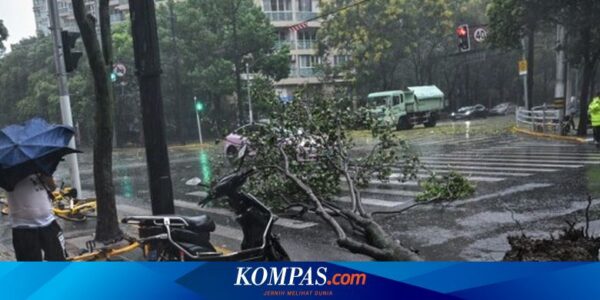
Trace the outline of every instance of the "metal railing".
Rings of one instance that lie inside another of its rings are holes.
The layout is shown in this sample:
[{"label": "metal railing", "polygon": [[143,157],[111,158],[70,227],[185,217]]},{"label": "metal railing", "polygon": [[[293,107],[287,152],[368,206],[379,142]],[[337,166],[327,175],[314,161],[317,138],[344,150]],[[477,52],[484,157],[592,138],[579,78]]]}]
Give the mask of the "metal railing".
[{"label": "metal railing", "polygon": [[548,133],[552,134],[563,135],[563,120],[564,114],[562,110],[558,109],[550,108],[545,105],[542,106],[534,107],[530,111],[522,107],[517,108],[516,113],[516,123],[518,128],[530,130],[534,132]]},{"label": "metal railing", "polygon": [[296,12],[296,21],[304,21],[315,18],[318,14],[315,12],[299,11],[301,12]]},{"label": "metal railing", "polygon": [[293,21],[294,19],[294,15],[292,11],[266,11],[265,14],[270,20],[271,21]]},{"label": "metal railing", "polygon": [[299,39],[297,42],[298,49],[316,49],[317,43],[315,40],[305,40]]}]

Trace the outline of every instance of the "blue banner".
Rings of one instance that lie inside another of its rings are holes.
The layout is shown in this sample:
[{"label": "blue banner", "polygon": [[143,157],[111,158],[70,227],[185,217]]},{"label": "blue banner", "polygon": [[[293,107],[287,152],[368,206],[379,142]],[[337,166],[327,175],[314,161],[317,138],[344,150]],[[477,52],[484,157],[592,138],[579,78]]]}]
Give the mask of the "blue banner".
[{"label": "blue banner", "polygon": [[280,298],[373,299],[594,299],[600,298],[600,264],[596,263],[259,263],[136,263],[107,262],[99,263],[0,263],[0,276],[3,289],[2,299],[176,299],[247,299]]}]

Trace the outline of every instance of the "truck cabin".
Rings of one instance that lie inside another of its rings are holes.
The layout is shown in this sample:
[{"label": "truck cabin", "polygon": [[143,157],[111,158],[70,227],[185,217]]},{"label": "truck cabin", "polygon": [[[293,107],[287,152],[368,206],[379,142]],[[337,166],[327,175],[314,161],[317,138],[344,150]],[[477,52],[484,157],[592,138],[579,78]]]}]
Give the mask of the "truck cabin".
[{"label": "truck cabin", "polygon": [[368,107],[373,108],[380,108],[396,106],[404,103],[404,95],[402,91],[392,91],[390,92],[385,92],[369,94],[368,99]]}]

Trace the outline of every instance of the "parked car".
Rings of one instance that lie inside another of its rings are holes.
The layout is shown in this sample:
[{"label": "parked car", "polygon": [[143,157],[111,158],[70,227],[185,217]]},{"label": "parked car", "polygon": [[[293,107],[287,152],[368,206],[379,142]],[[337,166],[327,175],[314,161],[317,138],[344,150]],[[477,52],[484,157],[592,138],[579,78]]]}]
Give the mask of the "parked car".
[{"label": "parked car", "polygon": [[478,105],[472,106],[462,107],[455,112],[450,115],[451,120],[464,120],[480,118],[486,118],[488,115],[488,111],[486,107],[480,104],[476,104]]},{"label": "parked car", "polygon": [[515,114],[516,110],[516,105],[512,104],[514,103],[505,102],[497,105],[491,109],[490,108],[489,115],[499,116],[503,116],[513,114]]},{"label": "parked car", "polygon": [[[257,154],[248,141],[248,136],[258,133],[261,128],[265,128],[266,124],[258,123],[252,123],[239,127],[224,138],[224,152],[229,162],[233,164],[237,162],[240,150],[245,144],[248,152],[248,156],[252,157]],[[297,142],[298,152],[297,150],[298,155],[297,159],[300,161],[308,161],[316,159],[318,152],[318,145],[317,141],[320,140],[316,137],[307,137]],[[291,144],[293,141],[287,138],[279,141],[282,144]],[[299,132],[299,136],[303,133]]]}]

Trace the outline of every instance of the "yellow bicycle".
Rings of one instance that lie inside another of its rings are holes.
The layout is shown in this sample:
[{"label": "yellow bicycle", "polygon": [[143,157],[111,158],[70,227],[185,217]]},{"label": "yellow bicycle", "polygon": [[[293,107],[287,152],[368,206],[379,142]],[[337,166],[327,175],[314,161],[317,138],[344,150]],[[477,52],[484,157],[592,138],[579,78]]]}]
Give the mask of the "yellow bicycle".
[{"label": "yellow bicycle", "polygon": [[[86,199],[77,199],[77,190],[69,187],[65,187],[51,193],[53,206],[53,213],[57,216],[68,221],[79,222],[86,221],[88,217],[94,217],[97,207],[96,199],[92,198]],[[0,202],[3,206],[1,210],[1,214],[8,215],[9,213],[9,209],[8,204],[5,199],[1,199]]]}]

